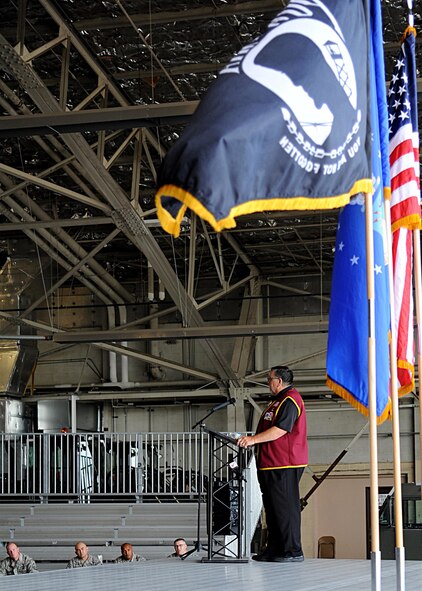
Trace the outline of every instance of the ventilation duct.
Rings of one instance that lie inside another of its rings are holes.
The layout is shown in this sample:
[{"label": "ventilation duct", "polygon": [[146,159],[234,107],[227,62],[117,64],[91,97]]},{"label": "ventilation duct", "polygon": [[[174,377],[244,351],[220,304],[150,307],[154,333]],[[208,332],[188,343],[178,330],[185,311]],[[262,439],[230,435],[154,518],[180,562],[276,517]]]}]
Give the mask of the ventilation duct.
[{"label": "ventilation duct", "polygon": [[23,396],[32,374],[35,368],[38,356],[38,349],[35,341],[17,341],[16,343],[8,341],[0,341],[0,395],[5,396]]},{"label": "ventilation duct", "polygon": [[[27,404],[20,400],[12,399],[0,399],[0,430],[2,434],[10,434],[29,433],[33,431],[33,409]],[[4,465],[3,470],[3,474],[8,471]]]},{"label": "ventilation duct", "polygon": [[[24,240],[8,243],[8,255],[0,270],[0,309],[13,316],[17,316],[25,310],[39,296],[42,283],[39,279],[40,275],[40,262],[31,244]],[[27,340],[33,333],[33,329],[25,324],[13,323],[3,318],[0,322],[0,397],[19,397],[23,396],[36,365],[38,357],[37,341]],[[7,335],[7,339],[1,339],[1,334]],[[11,339],[16,334],[16,340]],[[26,318],[32,318],[29,314]],[[25,339],[19,338],[25,336]]]}]

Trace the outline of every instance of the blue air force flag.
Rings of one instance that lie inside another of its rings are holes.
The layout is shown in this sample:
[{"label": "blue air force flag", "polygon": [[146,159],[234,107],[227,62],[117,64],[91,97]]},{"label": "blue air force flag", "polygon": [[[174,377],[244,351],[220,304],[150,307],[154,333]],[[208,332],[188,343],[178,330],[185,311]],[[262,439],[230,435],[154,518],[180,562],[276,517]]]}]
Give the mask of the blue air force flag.
[{"label": "blue air force flag", "polygon": [[239,52],[220,73],[204,97],[186,130],[166,156],[159,175],[156,202],[160,222],[165,230],[178,237],[182,218],[189,207],[218,230],[235,227],[235,217],[247,213],[266,210],[331,209],[348,203],[351,195],[372,189],[366,149],[368,145],[367,103],[368,89],[367,61],[368,47],[364,0],[292,0],[286,8],[275,17],[264,34]]},{"label": "blue air force flag", "polygon": [[[327,385],[362,413],[368,415],[369,406],[368,369],[368,306],[366,266],[365,212],[364,197],[361,195],[353,198],[340,214],[332,281],[327,354]],[[381,134],[385,128],[387,113],[383,66],[377,63],[377,59],[383,59],[377,51],[378,44],[382,45],[382,40],[374,38],[371,48],[371,75],[370,94],[372,137],[373,213],[374,266],[376,369],[376,413],[379,424],[391,415],[389,391],[390,374],[389,369],[390,304],[387,258],[386,228],[384,210],[384,192],[390,176],[384,162],[388,157],[386,146],[381,145]]]}]

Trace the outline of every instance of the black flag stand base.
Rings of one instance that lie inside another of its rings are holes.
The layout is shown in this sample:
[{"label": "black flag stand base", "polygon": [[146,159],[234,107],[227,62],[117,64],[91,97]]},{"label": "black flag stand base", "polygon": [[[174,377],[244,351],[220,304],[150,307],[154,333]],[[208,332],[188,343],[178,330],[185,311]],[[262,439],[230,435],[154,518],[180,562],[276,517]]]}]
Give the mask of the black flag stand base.
[{"label": "black flag stand base", "polygon": [[203,557],[201,560],[202,563],[233,563],[240,564],[244,563],[245,564],[249,562],[249,558],[234,558],[226,557],[228,558],[220,557],[214,557],[210,559]]}]

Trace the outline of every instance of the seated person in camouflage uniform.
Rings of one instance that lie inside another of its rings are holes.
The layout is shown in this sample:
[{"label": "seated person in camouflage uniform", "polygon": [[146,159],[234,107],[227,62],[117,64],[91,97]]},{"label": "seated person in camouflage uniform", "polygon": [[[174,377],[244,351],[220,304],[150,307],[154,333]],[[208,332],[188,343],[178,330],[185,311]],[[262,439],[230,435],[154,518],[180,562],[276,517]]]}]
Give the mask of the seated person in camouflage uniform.
[{"label": "seated person in camouflage uniform", "polygon": [[6,547],[7,557],[0,561],[0,575],[6,576],[38,572],[35,561],[28,556],[22,553],[16,543],[12,542],[7,542]]},{"label": "seated person in camouflage uniform", "polygon": [[127,543],[123,543],[121,546],[121,555],[112,562],[117,563],[130,563],[142,561],[145,561],[145,558],[133,552],[133,548],[131,544]]},{"label": "seated person in camouflage uniform", "polygon": [[183,538],[178,538],[174,541],[173,545],[175,552],[168,556],[168,558],[172,558],[176,557],[182,559],[186,555],[188,551],[188,547],[185,539]]},{"label": "seated person in camouflage uniform", "polygon": [[87,546],[84,542],[80,541],[75,544],[75,551],[76,557],[75,557],[69,561],[66,568],[76,568],[101,565],[100,559],[96,556],[89,555],[89,550]]}]

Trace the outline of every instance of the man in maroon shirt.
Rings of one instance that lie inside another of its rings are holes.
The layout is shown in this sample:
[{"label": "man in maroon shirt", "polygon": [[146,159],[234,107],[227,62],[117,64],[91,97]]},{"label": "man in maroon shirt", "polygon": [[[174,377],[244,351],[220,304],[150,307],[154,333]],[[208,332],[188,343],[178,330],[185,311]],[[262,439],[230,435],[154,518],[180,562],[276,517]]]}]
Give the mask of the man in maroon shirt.
[{"label": "man in maroon shirt", "polygon": [[287,366],[276,366],[271,368],[267,380],[273,397],[263,412],[259,421],[256,435],[239,437],[238,444],[241,448],[256,445],[257,470],[266,516],[268,535],[267,547],[263,553],[253,556],[254,560],[268,562],[302,562],[304,558],[301,543],[301,512],[299,486],[299,481],[308,462],[308,448],[306,434],[306,415],[303,401],[299,393],[293,386],[293,373]]}]

